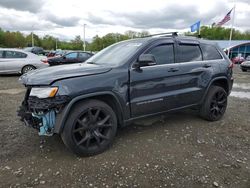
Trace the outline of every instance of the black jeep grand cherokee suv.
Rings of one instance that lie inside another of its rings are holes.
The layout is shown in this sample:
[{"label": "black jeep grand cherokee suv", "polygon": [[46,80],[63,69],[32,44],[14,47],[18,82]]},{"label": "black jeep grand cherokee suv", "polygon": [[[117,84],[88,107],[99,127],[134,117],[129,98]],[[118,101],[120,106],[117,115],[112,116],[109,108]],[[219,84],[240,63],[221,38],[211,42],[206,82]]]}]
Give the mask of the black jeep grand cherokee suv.
[{"label": "black jeep grand cherokee suv", "polygon": [[231,63],[227,56],[214,44],[208,41],[194,38],[171,35],[172,36],[150,37],[129,40],[117,43],[104,49],[89,59],[86,63],[47,68],[42,70],[36,70],[28,74],[23,75],[20,80],[28,88],[18,114],[26,124],[39,130],[39,135],[47,135],[60,134],[65,145],[78,155],[85,156],[100,153],[107,149],[113,141],[118,127],[123,126],[136,119],[165,112],[192,107],[196,107],[204,119],[211,121],[219,120],[225,112],[227,105],[227,98],[231,90],[233,81]]}]

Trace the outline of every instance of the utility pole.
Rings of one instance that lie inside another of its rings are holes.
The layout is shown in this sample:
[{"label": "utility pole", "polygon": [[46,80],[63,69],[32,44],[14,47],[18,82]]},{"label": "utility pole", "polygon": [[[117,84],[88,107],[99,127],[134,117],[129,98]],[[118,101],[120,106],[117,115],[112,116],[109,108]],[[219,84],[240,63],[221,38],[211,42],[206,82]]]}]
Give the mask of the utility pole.
[{"label": "utility pole", "polygon": [[86,24],[83,24],[83,48],[84,52],[86,48],[85,35],[85,30]]},{"label": "utility pole", "polygon": [[57,49],[57,37],[56,39],[56,51]]}]

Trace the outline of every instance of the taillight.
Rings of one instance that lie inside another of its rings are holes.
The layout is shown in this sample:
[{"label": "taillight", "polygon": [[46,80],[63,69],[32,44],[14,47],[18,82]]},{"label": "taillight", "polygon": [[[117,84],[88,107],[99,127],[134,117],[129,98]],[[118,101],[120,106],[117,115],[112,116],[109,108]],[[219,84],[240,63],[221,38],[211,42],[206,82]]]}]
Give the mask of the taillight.
[{"label": "taillight", "polygon": [[42,62],[48,64],[48,61],[46,60],[41,60]]}]

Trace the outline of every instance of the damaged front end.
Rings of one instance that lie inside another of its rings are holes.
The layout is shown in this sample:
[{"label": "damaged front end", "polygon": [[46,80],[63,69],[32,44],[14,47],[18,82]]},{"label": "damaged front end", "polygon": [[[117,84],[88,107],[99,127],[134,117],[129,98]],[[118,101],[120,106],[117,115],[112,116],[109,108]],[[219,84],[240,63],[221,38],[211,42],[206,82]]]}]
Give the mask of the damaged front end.
[{"label": "damaged front end", "polygon": [[56,117],[58,113],[60,113],[64,106],[68,103],[70,99],[68,96],[64,96],[56,95],[57,91],[57,88],[56,90],[52,88],[34,88],[28,87],[25,96],[24,100],[18,111],[18,116],[20,116],[22,121],[28,126],[36,129],[40,132],[38,134],[41,136],[52,136],[54,133],[54,128],[56,121]]}]

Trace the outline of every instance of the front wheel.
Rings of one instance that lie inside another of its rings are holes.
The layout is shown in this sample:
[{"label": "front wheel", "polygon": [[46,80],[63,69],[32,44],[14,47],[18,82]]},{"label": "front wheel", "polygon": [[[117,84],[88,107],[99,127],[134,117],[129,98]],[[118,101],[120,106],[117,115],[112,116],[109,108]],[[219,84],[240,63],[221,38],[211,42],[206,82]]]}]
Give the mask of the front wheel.
[{"label": "front wheel", "polygon": [[200,113],[201,117],[209,121],[216,121],[220,119],[224,114],[226,110],[227,104],[227,94],[225,90],[221,87],[217,86],[211,86],[205,99],[200,110]]},{"label": "front wheel", "polygon": [[103,102],[98,100],[91,100],[87,101],[81,102],[74,107],[69,116],[66,122],[65,126],[61,135],[62,139],[66,146],[76,154],[80,156],[88,156],[97,154],[102,152],[106,150],[112,143],[116,134],[117,128],[117,119],[115,114],[113,110],[110,106]]}]

